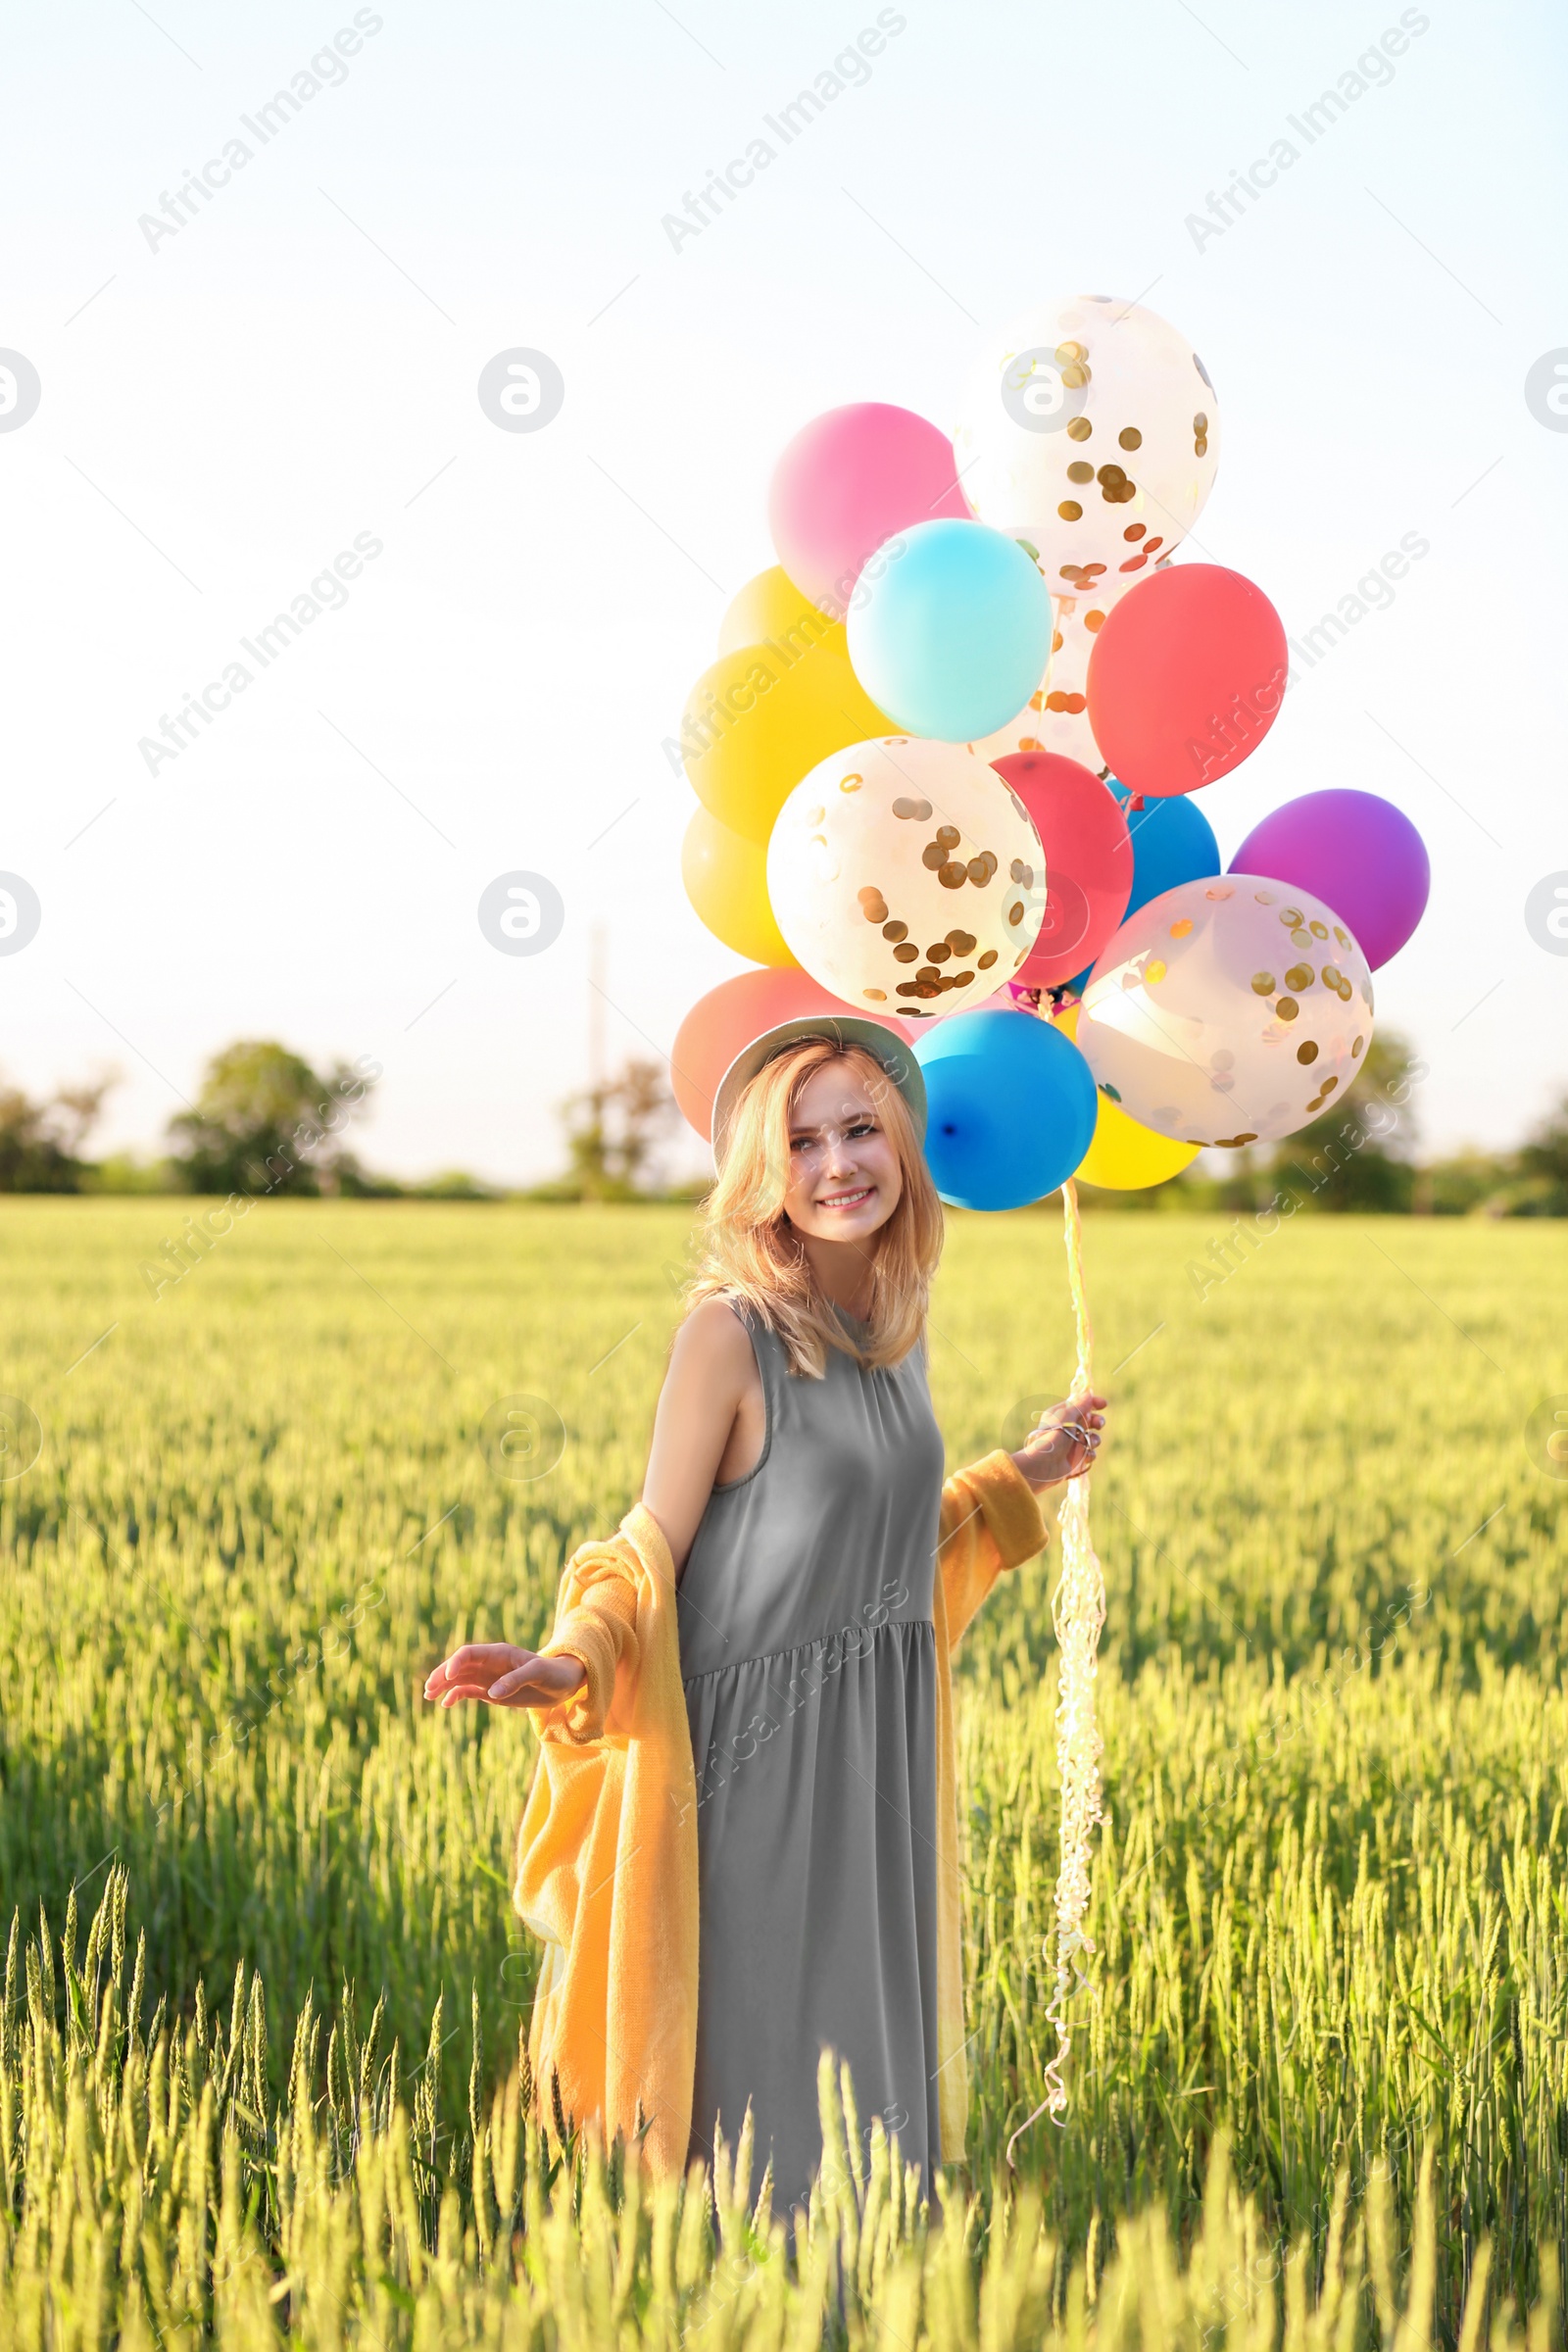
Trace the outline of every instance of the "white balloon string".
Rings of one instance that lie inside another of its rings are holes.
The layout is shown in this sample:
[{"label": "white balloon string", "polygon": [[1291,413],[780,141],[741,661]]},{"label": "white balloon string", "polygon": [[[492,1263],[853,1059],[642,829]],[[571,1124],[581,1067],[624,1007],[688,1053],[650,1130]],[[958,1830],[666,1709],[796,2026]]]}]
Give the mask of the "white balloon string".
[{"label": "white balloon string", "polygon": [[[1083,1927],[1090,1898],[1093,1833],[1102,1816],[1100,1763],[1103,1747],[1094,1709],[1098,1644],[1106,1610],[1104,1581],[1090,1532],[1088,1469],[1067,1483],[1058,1520],[1062,1563],[1052,1605],[1059,1655],[1056,1745],[1061,1810],[1060,1861],[1055,1892],[1056,1947],[1054,1989],[1045,2015],[1056,2032],[1057,2047],[1045,2072],[1046,2097],[1009,2137],[1005,2156],[1010,2167],[1014,2142],[1044,2113],[1062,2126],[1068,2101],[1065,2071],[1071,2040],[1067,2006],[1072,1990],[1088,1982],[1080,1958],[1096,1948]],[[1083,1281],[1081,1229],[1075,1184],[1069,1179],[1063,1186],[1064,1236],[1077,1344],[1077,1364],[1070,1396],[1077,1402],[1090,1393],[1093,1336]]]}]

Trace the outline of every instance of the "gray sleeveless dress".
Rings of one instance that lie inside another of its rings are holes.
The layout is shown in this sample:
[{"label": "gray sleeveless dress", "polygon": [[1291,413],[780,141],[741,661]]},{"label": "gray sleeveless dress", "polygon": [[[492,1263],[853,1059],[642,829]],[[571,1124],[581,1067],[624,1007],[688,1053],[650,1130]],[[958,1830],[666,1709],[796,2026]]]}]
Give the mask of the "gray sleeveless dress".
[{"label": "gray sleeveless dress", "polygon": [[733,2150],[748,2101],[754,2105],[758,2173],[771,2154],[776,2212],[804,2201],[822,2155],[815,2075],[822,2046],[851,2065],[862,2135],[878,2114],[909,2162],[940,2164],[937,2069],[936,1660],[932,1608],[944,1449],[931,1408],[922,1348],[893,1370],[870,1373],[832,1348],[823,1380],[791,1377],[780,1339],[737,1306],[754,1344],[768,1420],[761,1459],[748,1477],[713,1490],[677,1591],[679,1647],[696,1771],[701,1927],[693,2154],[710,2160],[719,2126]]}]

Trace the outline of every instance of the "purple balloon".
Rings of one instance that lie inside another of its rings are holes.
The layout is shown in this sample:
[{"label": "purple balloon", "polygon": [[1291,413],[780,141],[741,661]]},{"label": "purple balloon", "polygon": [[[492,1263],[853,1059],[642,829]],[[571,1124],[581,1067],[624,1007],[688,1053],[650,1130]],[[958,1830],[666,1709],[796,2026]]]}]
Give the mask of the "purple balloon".
[{"label": "purple balloon", "polygon": [[1230,859],[1229,872],[1269,877],[1317,897],[1350,929],[1372,969],[1386,963],[1412,935],[1426,906],[1430,886],[1430,860],[1418,830],[1397,808],[1378,796],[1352,789],[1325,789],[1293,800],[1260,820]]}]

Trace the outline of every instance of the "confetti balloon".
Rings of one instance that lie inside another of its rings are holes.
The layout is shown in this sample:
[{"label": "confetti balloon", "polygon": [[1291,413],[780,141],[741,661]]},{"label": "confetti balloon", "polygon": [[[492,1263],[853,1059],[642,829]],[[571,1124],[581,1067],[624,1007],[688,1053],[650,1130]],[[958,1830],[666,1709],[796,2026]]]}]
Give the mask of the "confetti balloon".
[{"label": "confetti balloon", "polygon": [[1366,959],[1348,930],[1316,899],[1264,877],[1230,875],[1183,884],[1152,900],[1125,921],[1094,967],[1080,1008],[1075,1037],[1102,1093],[1142,1126],[1178,1142],[1231,1148],[1290,1136],[1348,1090],[1373,1035],[1372,986]]},{"label": "confetti balloon", "polygon": [[963,398],[954,443],[965,495],[982,521],[1032,543],[1052,593],[1082,595],[1137,577],[1179,545],[1206,501],[1218,462],[1218,415],[1213,390],[1200,361],[1178,332],[1151,310],[1108,297],[1091,296],[1039,304],[991,340],[977,362]]},{"label": "confetti balloon", "polygon": [[1096,742],[1088,714],[1087,678],[1089,660],[1098,633],[1122,589],[1103,588],[1097,594],[1054,597],[1053,665],[1045,683],[1038,732],[1042,750],[1074,759],[1097,774],[1103,774],[1106,762]]},{"label": "confetti balloon", "polygon": [[[1160,1185],[1185,1169],[1197,1155],[1198,1146],[1158,1135],[1130,1118],[1103,1091],[1097,1091],[1097,1115],[1092,1142],[1075,1171],[1077,1181],[1110,1191],[1142,1191]],[[1054,1013],[1053,1026],[1076,1041],[1077,1005],[1069,1005]]]},{"label": "confetti balloon", "polygon": [[961,745],[897,736],[860,743],[821,762],[787,799],[768,843],[767,889],[776,922],[795,958],[823,986],[857,1009],[886,1009],[921,1023],[966,1007],[1015,973],[1032,947],[1042,919],[1045,861],[1040,840],[1022,801],[990,766]]}]

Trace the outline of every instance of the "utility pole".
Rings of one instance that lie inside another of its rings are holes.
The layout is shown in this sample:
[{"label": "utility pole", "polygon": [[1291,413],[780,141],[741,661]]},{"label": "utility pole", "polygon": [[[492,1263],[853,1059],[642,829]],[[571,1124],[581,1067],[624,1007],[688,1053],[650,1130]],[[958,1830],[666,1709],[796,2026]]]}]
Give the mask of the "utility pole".
[{"label": "utility pole", "polygon": [[603,921],[595,921],[590,934],[588,1007],[588,1083],[590,1093],[598,1094],[606,1082],[605,1014],[607,1002],[608,931]]}]

